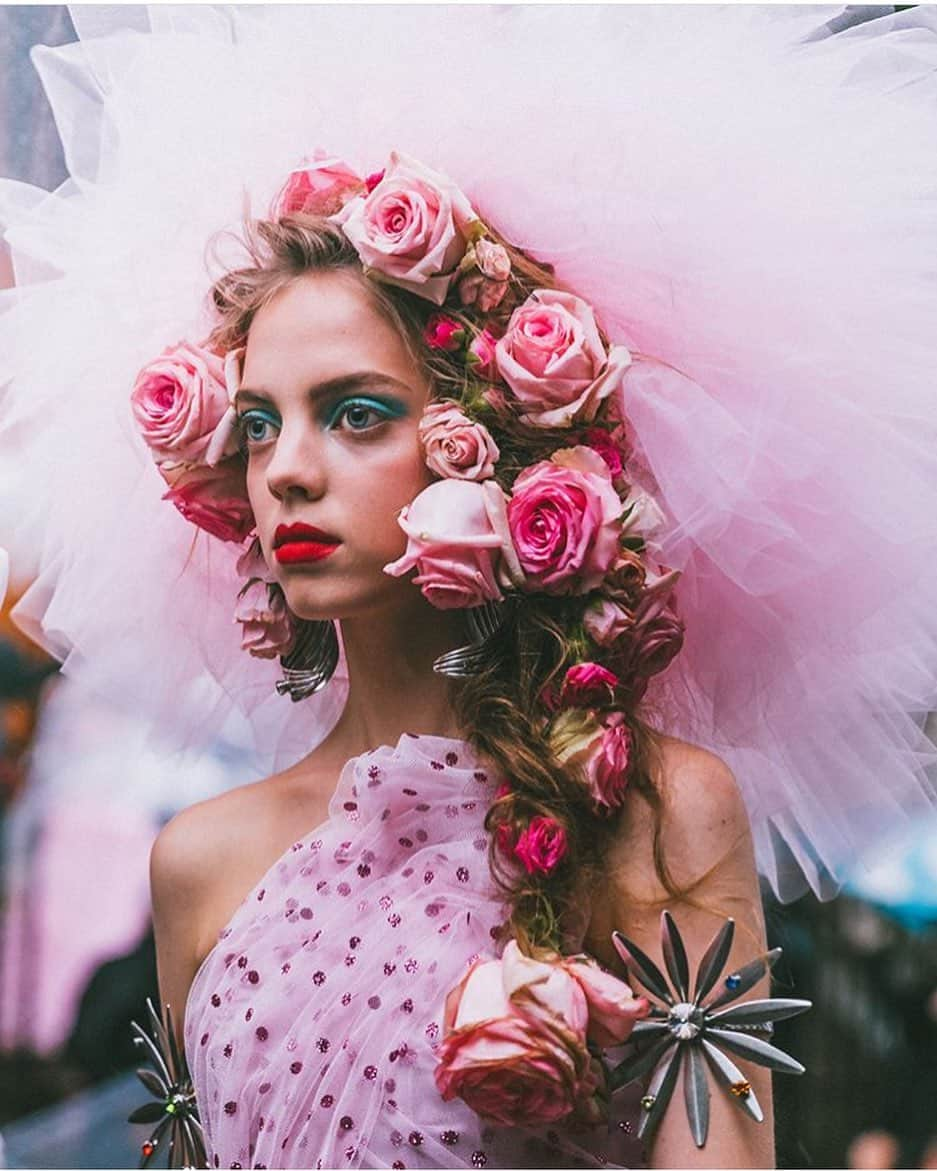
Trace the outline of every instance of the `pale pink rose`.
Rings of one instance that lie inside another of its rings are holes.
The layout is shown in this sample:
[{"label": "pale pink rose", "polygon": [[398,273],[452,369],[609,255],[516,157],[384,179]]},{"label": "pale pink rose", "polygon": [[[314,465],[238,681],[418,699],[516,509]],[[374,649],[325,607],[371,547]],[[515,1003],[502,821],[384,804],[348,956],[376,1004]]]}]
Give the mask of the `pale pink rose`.
[{"label": "pale pink rose", "polygon": [[586,302],[570,293],[542,289],[536,291],[512,314],[506,332],[497,345],[497,362],[500,373],[526,411],[524,418],[531,425],[543,427],[567,427],[578,421],[590,422],[595,418],[601,404],[616,389],[631,360],[627,348],[616,346],[607,354],[600,337],[592,309]]},{"label": "pale pink rose", "polygon": [[132,411],[139,430],[157,463],[198,463],[204,460],[212,435],[228,408],[223,359],[209,350],[184,341],[165,351],[141,370],[136,379],[131,395]]},{"label": "pale pink rose", "polygon": [[606,668],[594,662],[583,662],[570,667],[566,672],[560,694],[560,702],[563,706],[587,708],[607,706],[614,699],[614,691],[619,683],[618,677]]},{"label": "pale pink rose", "polygon": [[468,350],[468,363],[474,374],[482,378],[487,378],[493,376],[495,369],[495,360],[496,338],[489,330],[485,329],[477,334],[470,343]]},{"label": "pale pink rose", "polygon": [[401,558],[385,567],[385,572],[393,576],[400,576],[416,568],[414,580],[430,603],[440,609],[469,608],[490,600],[503,600],[498,581],[499,562],[508,553],[504,545],[506,528],[505,503],[503,492],[492,480],[482,484],[456,479],[443,479],[425,489],[400,514],[398,521],[408,538],[407,550]]},{"label": "pale pink rose", "polygon": [[330,155],[321,148],[317,148],[311,158],[292,171],[286,183],[277,196],[271,211],[271,218],[277,219],[290,214],[299,213],[325,217],[336,214],[350,198],[366,191],[365,183],[343,159]]},{"label": "pale pink rose", "polygon": [[650,1002],[642,997],[635,998],[629,985],[603,969],[589,956],[564,957],[564,968],[578,983],[586,997],[589,1013],[588,1040],[603,1049],[623,1044],[630,1036],[635,1022],[649,1016]]},{"label": "pale pink rose", "polygon": [[270,580],[269,568],[263,555],[259,538],[255,536],[239,556],[236,562],[236,572],[246,583],[255,579]]},{"label": "pale pink rose", "polygon": [[365,267],[373,270],[388,282],[408,289],[438,305],[442,304],[473,236],[480,226],[477,215],[464,195],[447,177],[402,154],[394,152],[382,178],[366,196],[353,199],[334,218],[356,249]]},{"label": "pale pink rose", "polygon": [[425,325],[423,332],[423,339],[428,346],[433,349],[439,349],[449,352],[457,352],[462,346],[465,339],[465,329],[458,321],[441,314],[434,314]]},{"label": "pale pink rose", "polygon": [[535,960],[533,970],[524,966],[514,940],[508,942],[502,960],[477,961],[447,998],[444,1017],[444,1035],[438,1051],[439,1063],[435,1071],[435,1083],[446,1102],[460,1096],[479,1116],[505,1126],[544,1126],[574,1117],[596,1121],[602,1114],[595,1100],[600,1081],[586,1046],[587,1004],[581,986],[556,963],[543,979]]},{"label": "pale pink rose", "polygon": [[235,619],[242,627],[242,649],[257,657],[268,659],[288,655],[295,645],[295,625],[280,586],[254,577],[239,591]]},{"label": "pale pink rose", "polygon": [[653,538],[665,525],[665,516],[657,501],[649,494],[641,490],[635,490],[625,499],[624,508],[627,515],[622,527],[623,535],[635,533],[645,539]]},{"label": "pale pink rose", "polygon": [[254,527],[254,519],[247,495],[244,462],[238,457],[223,461],[214,467],[202,466],[172,471],[172,487],[162,498],[171,502],[189,522],[224,541],[242,542]]},{"label": "pale pink rose", "polygon": [[515,482],[508,510],[512,539],[521,565],[528,579],[527,588],[554,594],[581,594],[598,587],[615,557],[618,545],[621,502],[610,482],[604,461],[588,448],[577,448],[579,466],[564,465],[556,459],[540,462],[522,472]]},{"label": "pale pink rose", "polygon": [[584,629],[599,646],[607,646],[612,644],[633,627],[633,614],[627,607],[618,601],[602,597],[586,609],[584,616]]},{"label": "pale pink rose", "polygon": [[514,856],[519,859],[529,874],[539,873],[549,874],[561,863],[568,850],[568,844],[564,827],[553,818],[544,816],[535,816],[530,822],[517,836],[513,850]]},{"label": "pale pink rose", "polygon": [[481,238],[466,255],[466,260],[471,259],[473,263],[458,284],[459,300],[464,307],[474,306],[481,313],[489,313],[500,304],[506,294],[511,271],[511,263],[508,253],[503,246]]},{"label": "pale pink rose", "polygon": [[445,478],[479,481],[492,477],[500,452],[489,432],[481,423],[474,422],[463,413],[457,404],[449,400],[438,400],[429,404],[424,411],[419,427],[419,437],[424,447],[427,466],[438,475]]}]

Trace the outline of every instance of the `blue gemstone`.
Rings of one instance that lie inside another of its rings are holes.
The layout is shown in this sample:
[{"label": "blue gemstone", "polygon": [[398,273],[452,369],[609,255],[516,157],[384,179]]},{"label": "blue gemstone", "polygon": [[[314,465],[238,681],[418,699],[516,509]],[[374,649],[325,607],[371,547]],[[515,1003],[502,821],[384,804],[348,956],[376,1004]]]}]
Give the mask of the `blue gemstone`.
[{"label": "blue gemstone", "polygon": [[725,981],[726,987],[730,990],[735,990],[740,986],[741,982],[739,975],[734,974],[727,977]]}]

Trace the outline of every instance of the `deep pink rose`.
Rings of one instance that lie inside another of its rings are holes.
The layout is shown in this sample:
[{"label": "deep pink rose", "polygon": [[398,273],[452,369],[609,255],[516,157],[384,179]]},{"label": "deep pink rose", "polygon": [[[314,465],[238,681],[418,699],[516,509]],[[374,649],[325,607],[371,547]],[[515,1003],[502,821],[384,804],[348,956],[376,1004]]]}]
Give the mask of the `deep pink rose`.
[{"label": "deep pink rose", "polygon": [[257,657],[268,659],[288,655],[295,644],[295,625],[280,586],[256,578],[249,581],[239,592],[234,619],[242,625],[242,649]]},{"label": "deep pink rose", "polygon": [[239,457],[223,460],[215,467],[202,466],[186,469],[172,475],[172,487],[162,498],[170,501],[189,522],[224,541],[242,542],[254,527],[254,520],[246,489],[244,462]]},{"label": "deep pink rose", "polygon": [[568,845],[564,828],[554,818],[536,815],[518,836],[514,846],[514,854],[522,863],[529,874],[539,873],[549,874],[558,866],[567,853]]},{"label": "deep pink rose", "polygon": [[184,341],[166,351],[139,372],[131,394],[131,406],[139,430],[157,463],[198,463],[204,460],[212,435],[228,408],[228,396],[225,383],[223,359],[209,350]]},{"label": "deep pink rose", "polygon": [[423,339],[430,348],[442,350],[448,352],[457,352],[462,346],[465,339],[465,329],[458,321],[441,314],[434,314],[425,325],[423,332]]},{"label": "deep pink rose", "polygon": [[559,963],[546,964],[521,956],[515,941],[509,941],[501,960],[478,960],[446,999],[443,1039],[439,1047],[435,1081],[445,1101],[460,1097],[481,1117],[506,1126],[542,1126],[577,1117],[595,1123],[603,1114],[595,1098],[600,1081],[587,1048],[588,1004],[581,983]]},{"label": "deep pink rose", "polygon": [[591,957],[579,955],[563,958],[564,968],[579,984],[586,998],[589,1012],[588,1040],[603,1049],[623,1044],[631,1034],[635,1023],[649,1015],[650,1003],[643,997],[635,998],[629,985],[603,969]]},{"label": "deep pink rose", "polygon": [[527,588],[554,594],[583,594],[597,587],[615,558],[618,544],[622,504],[610,481],[605,462],[588,448],[578,447],[555,453],[551,460],[538,463],[522,472],[515,482],[508,510],[512,539],[521,565],[528,579]]},{"label": "deep pink rose", "polygon": [[631,360],[628,350],[618,345],[606,354],[591,307],[584,301],[570,293],[542,289],[536,291],[512,314],[506,332],[497,345],[497,361],[500,372],[518,400],[526,407],[525,420],[531,425],[545,427],[567,427],[578,421],[590,422],[595,418],[601,403],[616,389]]},{"label": "deep pink rose", "polygon": [[448,400],[439,400],[430,403],[424,411],[419,427],[419,437],[424,447],[427,466],[438,475],[445,478],[479,481],[492,477],[500,452],[487,429],[480,423],[474,422],[465,415],[457,404]]},{"label": "deep pink rose", "polygon": [[613,481],[619,480],[623,475],[626,450],[623,438],[624,430],[620,426],[613,433],[601,427],[593,427],[586,430],[582,437],[581,442],[599,454],[608,467]]},{"label": "deep pink rose", "polygon": [[484,239],[478,239],[471,252],[473,264],[459,281],[458,292],[461,304],[466,307],[473,306],[481,313],[489,313],[500,304],[506,294],[511,271],[511,263],[508,253],[503,246]]},{"label": "deep pink rose", "polygon": [[623,712],[611,711],[601,714],[581,709],[567,709],[553,716],[550,723],[549,738],[551,752],[560,764],[578,769],[590,791],[596,813],[605,814],[622,805],[630,776],[632,743],[630,734]]},{"label": "deep pink rose", "polygon": [[570,667],[566,673],[561,690],[560,702],[563,706],[588,708],[607,706],[614,699],[614,691],[620,681],[615,674],[599,664],[591,662],[583,662]]},{"label": "deep pink rose", "polygon": [[456,479],[443,479],[423,490],[400,514],[399,523],[408,538],[407,550],[401,558],[385,567],[385,572],[393,576],[400,576],[416,568],[414,580],[430,603],[441,609],[467,608],[479,605],[486,601],[503,599],[498,582],[499,563],[503,557],[511,557],[513,552],[505,547],[507,532],[504,495],[500,488],[491,480],[482,484]]},{"label": "deep pink rose", "polygon": [[382,178],[368,195],[351,200],[335,218],[367,267],[389,282],[407,288],[438,305],[442,304],[473,236],[479,227],[477,215],[464,195],[447,177],[402,154],[394,152]]},{"label": "deep pink rose", "polygon": [[365,183],[343,159],[331,156],[320,147],[314,151],[312,158],[292,171],[286,183],[276,198],[271,213],[271,218],[276,219],[295,213],[301,213],[324,217],[336,214],[350,198],[366,191]]},{"label": "deep pink rose", "polygon": [[487,378],[493,376],[495,369],[495,360],[496,338],[489,330],[485,329],[477,334],[470,343],[468,350],[468,362],[474,374],[482,378]]}]

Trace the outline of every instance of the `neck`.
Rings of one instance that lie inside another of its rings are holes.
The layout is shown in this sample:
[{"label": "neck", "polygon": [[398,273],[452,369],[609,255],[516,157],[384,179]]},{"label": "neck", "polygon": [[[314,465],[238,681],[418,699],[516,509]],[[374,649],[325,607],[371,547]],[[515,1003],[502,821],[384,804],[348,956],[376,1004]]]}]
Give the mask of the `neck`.
[{"label": "neck", "polygon": [[341,629],[350,683],[348,700],[336,727],[328,738],[328,746],[346,759],[383,744],[395,744],[403,732],[454,737],[462,732],[455,722],[450,681],[432,671],[434,659],[466,641],[464,618],[458,611],[440,612],[418,597],[405,614],[377,612],[342,620]]}]

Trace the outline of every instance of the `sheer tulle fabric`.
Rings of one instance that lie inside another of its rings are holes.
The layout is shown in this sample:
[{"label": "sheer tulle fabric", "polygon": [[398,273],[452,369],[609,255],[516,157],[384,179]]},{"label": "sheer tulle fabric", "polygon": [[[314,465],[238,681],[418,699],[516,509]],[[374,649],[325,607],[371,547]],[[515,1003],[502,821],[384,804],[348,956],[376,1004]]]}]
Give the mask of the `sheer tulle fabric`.
[{"label": "sheer tulle fabric", "polygon": [[198,743],[222,730],[234,707],[249,720],[260,770],[295,758],[330,725],[343,700],[341,682],[297,711],[271,694],[277,667],[242,656],[231,620],[236,550],[196,535],[160,498],[162,484],[132,426],[127,397],[138,366],[180,337],[204,332],[205,240],[250,208],[261,214],[299,155],[323,144],[369,172],[396,146],[449,173],[505,235],[556,265],[558,276],[594,304],[610,336],[644,355],[626,379],[628,413],[646,479],[657,484],[669,521],[659,552],[685,574],[679,597],[688,632],[686,651],[656,693],[671,729],[721,753],[736,772],[753,814],[760,864],[782,896],[829,887],[870,839],[933,802],[934,750],[920,730],[924,712],[935,706],[937,521],[934,393],[937,227],[937,16],[921,7],[831,35],[836,9],[791,7],[275,7],[262,11],[178,8],[76,11],[83,44],[35,53],[62,134],[72,179],[53,196],[7,184],[1,202],[21,289],[5,296],[0,332],[1,534],[19,563],[32,558],[39,576],[19,615],[77,674]]},{"label": "sheer tulle fabric", "polygon": [[185,1044],[214,1165],[218,1166],[320,1167],[510,1167],[640,1165],[642,1147],[633,1138],[635,1097],[617,1097],[609,1125],[573,1134],[560,1127],[549,1133],[486,1126],[461,1100],[444,1103],[432,1079],[445,997],[477,955],[493,955],[502,907],[491,886],[483,821],[498,782],[480,767],[468,744],[443,738],[403,736],[395,748],[383,747],[347,763],[324,824],[301,836],[250,892],[195,977],[186,1007]]}]

